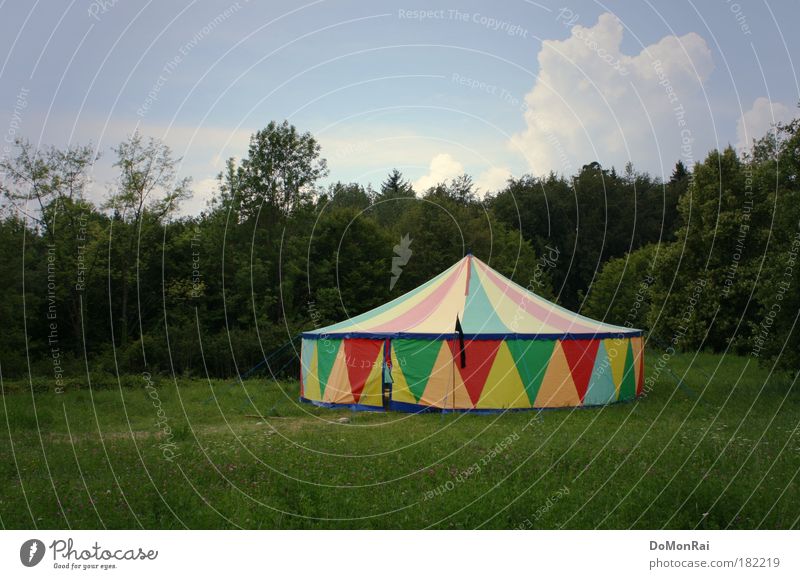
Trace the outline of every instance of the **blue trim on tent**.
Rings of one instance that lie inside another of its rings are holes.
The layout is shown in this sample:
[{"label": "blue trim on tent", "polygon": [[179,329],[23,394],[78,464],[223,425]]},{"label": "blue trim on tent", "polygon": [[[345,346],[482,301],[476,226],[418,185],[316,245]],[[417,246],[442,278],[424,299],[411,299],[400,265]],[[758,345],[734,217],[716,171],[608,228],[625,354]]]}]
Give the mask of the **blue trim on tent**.
[{"label": "blue trim on tent", "polygon": [[[568,333],[562,334],[535,334],[513,333],[498,333],[464,334],[464,339],[472,341],[487,340],[506,340],[510,339],[523,340],[572,340],[626,338],[642,337],[644,333],[641,329],[627,332]],[[309,332],[303,332],[301,338],[312,340],[365,338],[370,339],[419,339],[436,340],[455,339],[458,335],[451,333],[441,334],[419,333],[386,333],[352,332],[321,334]]]},{"label": "blue trim on tent", "polygon": [[390,400],[388,406],[389,411],[396,411],[406,413],[426,413],[439,412],[442,410],[436,407]]},{"label": "blue trim on tent", "polygon": [[[390,400],[388,410],[406,413],[438,413],[445,414],[456,413],[482,415],[488,415],[515,412],[529,412],[534,411],[538,412],[583,409],[597,409],[620,404],[625,404],[634,402],[645,397],[644,393],[629,399],[615,401],[603,404],[597,404],[574,406],[491,409],[468,408],[464,409],[444,409],[436,407],[395,401]],[[310,400],[303,397],[299,397],[300,402],[306,403],[329,409],[348,409],[352,411],[385,412],[384,408],[380,406],[370,406],[359,404],[346,404],[332,403]]]},{"label": "blue trim on tent", "polygon": [[299,398],[300,402],[307,403],[320,407],[329,409],[334,408],[346,408],[355,411],[380,412],[384,412],[383,406],[373,406],[361,404],[349,404],[333,403],[311,400],[301,396]]},{"label": "blue trim on tent", "polygon": [[[524,412],[548,410],[557,410],[560,408],[539,408],[535,407],[521,408],[442,408],[424,405],[401,402],[390,401],[389,410],[393,410],[406,413],[430,413],[432,412],[444,414],[472,414],[481,415],[498,414],[512,412]],[[581,408],[579,407],[563,407],[566,408]]]}]

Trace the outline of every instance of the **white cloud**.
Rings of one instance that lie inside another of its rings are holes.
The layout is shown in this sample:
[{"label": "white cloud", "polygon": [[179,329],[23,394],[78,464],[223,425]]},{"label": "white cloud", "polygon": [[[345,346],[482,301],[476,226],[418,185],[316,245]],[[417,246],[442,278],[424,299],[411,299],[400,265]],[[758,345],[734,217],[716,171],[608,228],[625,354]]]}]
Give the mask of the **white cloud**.
[{"label": "white cloud", "polygon": [[414,188],[419,194],[425,191],[429,188],[458,176],[464,173],[464,169],[463,165],[449,154],[445,153],[440,153],[433,157],[430,164],[428,173],[412,183]]},{"label": "white cloud", "polygon": [[[668,173],[679,157],[691,163],[714,143],[707,106],[702,98],[702,84],[713,69],[711,53],[704,39],[693,32],[682,36],[667,36],[632,56],[622,52],[623,26],[614,15],[604,13],[593,27],[573,26],[570,37],[562,41],[549,40],[544,42],[538,55],[539,75],[533,88],[526,96],[525,129],[512,138],[511,144],[523,153],[532,171],[538,175],[551,171],[568,174],[579,170],[581,165],[596,160],[605,166],[613,165],[621,167],[630,160],[639,168],[660,172],[662,168]],[[683,106],[683,126],[675,110]]]},{"label": "white cloud", "polygon": [[794,112],[791,108],[779,102],[771,102],[767,97],[758,97],[750,109],[744,113],[737,123],[736,131],[737,139],[737,149],[741,151],[748,150],[752,145],[753,139],[758,139],[762,137],[779,122],[787,122],[793,119]]},{"label": "white cloud", "polygon": [[507,181],[511,176],[511,171],[505,167],[492,167],[480,174],[476,180],[476,185],[481,193],[491,192],[495,192],[505,187]]}]

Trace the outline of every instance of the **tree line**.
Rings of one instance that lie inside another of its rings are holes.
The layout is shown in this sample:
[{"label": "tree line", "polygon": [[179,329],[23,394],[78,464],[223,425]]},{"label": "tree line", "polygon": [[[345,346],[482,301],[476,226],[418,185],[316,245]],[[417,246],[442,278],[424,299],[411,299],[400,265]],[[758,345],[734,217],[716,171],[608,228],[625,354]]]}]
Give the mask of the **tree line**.
[{"label": "tree line", "polygon": [[3,204],[0,225],[0,320],[0,370],[4,377],[38,376],[45,381],[82,384],[87,371],[109,376],[144,371],[219,377],[240,375],[269,356],[269,369],[276,373],[297,371],[296,353],[288,344],[301,331],[332,323],[373,308],[418,286],[470,251],[519,284],[570,309],[608,322],[647,330],[650,352],[702,350],[750,355],[794,372],[800,365],[796,323],[800,305],[796,262],[800,241],[800,119],[778,126],[742,155],[730,148],[712,152],[690,168],[679,162],[666,183],[628,165],[620,172],[591,161],[574,175],[521,176],[495,192],[481,193],[467,174],[419,192],[395,169],[377,186],[340,182],[321,187],[329,172],[317,139],[287,123],[274,122],[252,135],[246,156],[227,162],[210,205],[199,216],[177,217],[179,204],[191,195],[191,180],[177,175],[177,160],[163,142],[135,133],[112,149],[116,178],[101,204],[86,199],[95,155],[90,145],[38,149],[19,139],[13,154],[1,162]]}]

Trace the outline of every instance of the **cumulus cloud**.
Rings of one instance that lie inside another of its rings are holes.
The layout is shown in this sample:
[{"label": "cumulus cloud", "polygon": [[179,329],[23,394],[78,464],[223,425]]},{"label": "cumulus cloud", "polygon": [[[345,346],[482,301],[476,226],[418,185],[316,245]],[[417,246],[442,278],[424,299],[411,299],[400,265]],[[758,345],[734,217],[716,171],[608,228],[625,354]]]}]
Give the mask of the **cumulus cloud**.
[{"label": "cumulus cloud", "polygon": [[511,144],[524,154],[532,172],[542,174],[551,171],[567,174],[577,171],[582,164],[597,160],[603,165],[621,167],[630,160],[638,167],[657,172],[669,172],[677,158],[694,163],[693,150],[702,156],[707,145],[713,145],[713,132],[708,129],[710,114],[702,94],[702,85],[713,69],[712,55],[704,39],[694,32],[681,36],[667,36],[643,49],[637,54],[625,54],[622,49],[624,27],[614,15],[604,13],[592,27],[574,25],[567,40],[545,40],[538,55],[539,73],[533,88],[526,96],[525,129],[513,137]]},{"label": "cumulus cloud", "polygon": [[511,171],[505,167],[492,167],[479,175],[475,182],[480,193],[495,192],[504,188],[508,179],[511,177]]},{"label": "cumulus cloud", "polygon": [[759,139],[772,129],[776,123],[791,121],[794,115],[793,109],[779,102],[771,102],[767,97],[759,97],[754,102],[751,108],[743,113],[742,117],[738,120],[736,130],[738,150],[748,150],[752,145],[753,139]]},{"label": "cumulus cloud", "polygon": [[413,182],[413,186],[416,191],[421,193],[434,186],[440,183],[448,181],[464,173],[464,169],[463,165],[449,154],[445,153],[440,153],[433,157],[430,163],[428,173]]}]

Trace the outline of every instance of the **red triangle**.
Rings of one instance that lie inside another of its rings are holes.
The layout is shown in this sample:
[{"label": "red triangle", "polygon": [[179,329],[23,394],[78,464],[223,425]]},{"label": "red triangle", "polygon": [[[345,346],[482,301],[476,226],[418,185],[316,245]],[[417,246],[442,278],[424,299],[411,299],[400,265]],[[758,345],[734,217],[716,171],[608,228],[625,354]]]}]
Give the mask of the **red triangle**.
[{"label": "red triangle", "polygon": [[639,367],[637,388],[636,392],[637,396],[641,394],[643,389],[644,381],[644,345],[642,342],[642,346],[639,351],[639,357],[638,361]]},{"label": "red triangle", "polygon": [[374,366],[384,340],[356,339],[344,339],[345,363],[347,370],[351,389],[356,403],[358,403],[366,382]]},{"label": "red triangle", "polygon": [[600,340],[593,340],[565,340],[561,341],[561,345],[567,360],[577,392],[582,402],[586,392],[590,381]]},{"label": "red triangle", "polygon": [[448,340],[454,359],[454,363],[458,369],[462,378],[473,405],[477,404],[492,366],[501,342],[497,340],[465,340],[464,344],[466,355],[466,366],[461,369],[460,356],[460,346],[458,340]]}]

